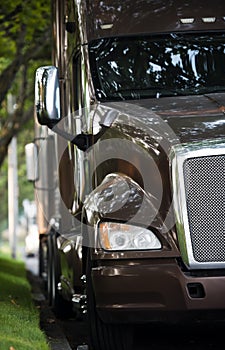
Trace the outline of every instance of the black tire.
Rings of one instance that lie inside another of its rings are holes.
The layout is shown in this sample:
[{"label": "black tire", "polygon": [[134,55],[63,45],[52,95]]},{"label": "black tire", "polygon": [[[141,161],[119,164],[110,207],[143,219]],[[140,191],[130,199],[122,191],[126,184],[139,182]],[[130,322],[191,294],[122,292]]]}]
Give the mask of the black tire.
[{"label": "black tire", "polygon": [[52,255],[51,258],[52,258],[50,276],[51,280],[50,284],[50,288],[51,294],[49,298],[51,302],[51,306],[56,316],[62,318],[68,317],[72,312],[72,302],[70,302],[64,299],[60,293],[58,289],[58,284],[60,281],[61,270],[60,265],[60,261],[58,253],[56,238],[56,233],[53,233],[51,237],[51,248],[50,250]]},{"label": "black tire", "polygon": [[47,244],[47,236],[44,234],[39,236],[39,277],[42,278],[42,279],[44,283],[44,289],[47,290],[47,274],[48,274],[47,270],[47,266],[48,254],[47,249],[48,251]]},{"label": "black tire", "polygon": [[50,234],[48,234],[47,241],[47,266],[46,270],[47,274],[47,297],[49,306],[52,306],[52,268],[53,260],[52,243],[52,235]]},{"label": "black tire", "polygon": [[89,331],[89,340],[90,350],[132,350],[133,346],[133,339],[132,328],[130,325],[122,324],[114,324],[104,323],[100,318],[98,314],[96,309],[94,293],[92,284],[91,279],[91,263],[90,256],[88,253],[86,269],[87,285],[87,310],[88,314],[87,316]]}]

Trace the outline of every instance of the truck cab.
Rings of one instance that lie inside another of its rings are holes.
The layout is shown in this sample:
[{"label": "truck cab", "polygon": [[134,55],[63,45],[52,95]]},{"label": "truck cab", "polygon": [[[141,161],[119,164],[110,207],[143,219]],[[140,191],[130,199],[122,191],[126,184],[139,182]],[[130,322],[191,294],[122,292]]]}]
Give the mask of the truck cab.
[{"label": "truck cab", "polygon": [[221,0],[178,1],[128,0],[58,1],[52,3],[53,21],[53,65],[40,67],[36,73],[36,138],[34,148],[38,145],[39,151],[36,163],[39,170],[39,177],[34,178],[38,205],[42,208],[45,225],[40,241],[47,247],[42,269],[47,275],[49,301],[58,314],[72,307],[76,312],[87,313],[90,326],[90,344],[94,350],[123,350],[132,348],[132,324],[151,322],[178,322],[186,320],[223,319],[225,314],[225,220],[224,216],[225,116],[225,3]]}]

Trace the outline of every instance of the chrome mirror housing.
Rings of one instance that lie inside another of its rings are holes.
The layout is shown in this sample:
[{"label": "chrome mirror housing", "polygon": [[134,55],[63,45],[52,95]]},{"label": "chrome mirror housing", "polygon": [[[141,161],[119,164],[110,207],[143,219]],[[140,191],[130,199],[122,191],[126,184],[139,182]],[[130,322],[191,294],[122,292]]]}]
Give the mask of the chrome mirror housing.
[{"label": "chrome mirror housing", "polygon": [[59,84],[58,69],[53,66],[44,66],[37,69],[36,73],[35,84],[35,103],[36,111],[38,122],[42,125],[46,125],[51,128],[61,119],[60,112],[60,101]]}]

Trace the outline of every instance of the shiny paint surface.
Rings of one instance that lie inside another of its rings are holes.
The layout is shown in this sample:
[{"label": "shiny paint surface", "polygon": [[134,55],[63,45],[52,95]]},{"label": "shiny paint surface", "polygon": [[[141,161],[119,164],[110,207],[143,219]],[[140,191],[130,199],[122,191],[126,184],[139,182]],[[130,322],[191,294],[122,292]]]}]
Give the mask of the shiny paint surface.
[{"label": "shiny paint surface", "polygon": [[206,139],[224,138],[225,110],[225,93],[210,93],[212,94],[189,96],[181,96],[174,98],[167,97],[160,99],[156,99],[137,101],[136,102],[142,106],[153,111],[166,121],[168,124],[174,131],[181,143],[200,141]]},{"label": "shiny paint surface", "polygon": [[[197,277],[188,275],[182,272],[174,259],[151,260],[147,260],[137,262],[130,260],[122,265],[105,265],[93,268],[93,277],[98,308],[101,316],[106,322],[130,322],[169,321],[178,321],[192,318],[197,321],[201,312],[206,312],[225,309],[225,304],[223,296],[225,285],[225,279],[224,275],[219,277],[209,277],[201,276]],[[204,294],[198,297],[193,297],[189,291],[188,284],[201,285]],[[192,312],[197,312],[193,318]],[[215,299],[215,292],[217,296]]]}]

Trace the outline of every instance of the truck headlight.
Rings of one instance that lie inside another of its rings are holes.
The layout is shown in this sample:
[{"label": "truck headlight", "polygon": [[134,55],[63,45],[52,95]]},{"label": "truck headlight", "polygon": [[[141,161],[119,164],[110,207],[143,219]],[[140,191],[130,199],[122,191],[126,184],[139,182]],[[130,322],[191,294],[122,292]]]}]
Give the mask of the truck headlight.
[{"label": "truck headlight", "polygon": [[103,249],[108,250],[116,251],[121,250],[152,250],[161,249],[162,247],[161,243],[155,234],[151,230],[137,226],[119,223],[109,222],[102,222],[99,226],[99,236],[101,245]]}]

